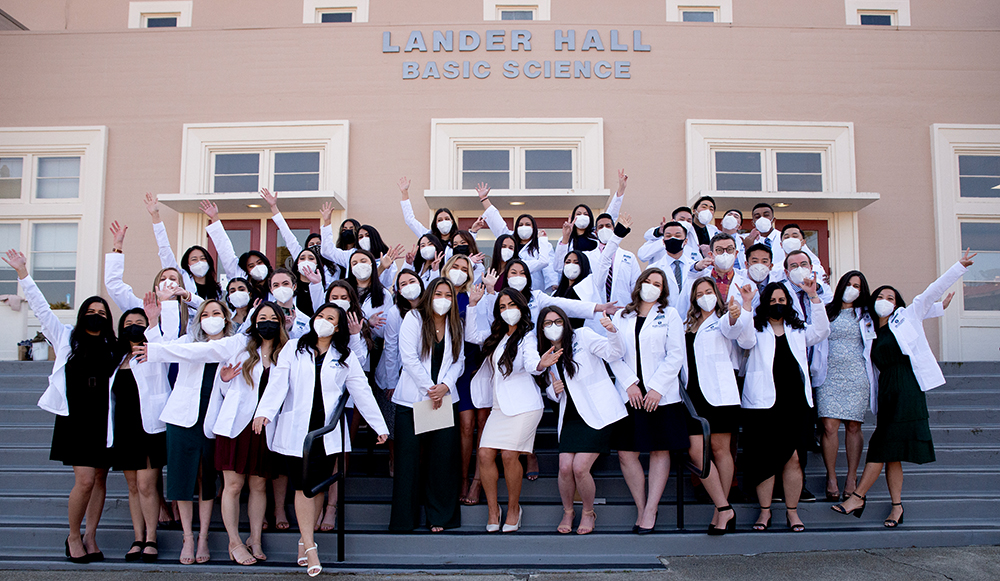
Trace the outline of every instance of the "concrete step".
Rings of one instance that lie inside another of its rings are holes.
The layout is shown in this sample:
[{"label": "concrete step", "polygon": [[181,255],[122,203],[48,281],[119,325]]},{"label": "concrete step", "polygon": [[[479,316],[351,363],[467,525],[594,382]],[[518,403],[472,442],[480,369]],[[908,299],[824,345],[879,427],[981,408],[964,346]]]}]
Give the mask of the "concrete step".
[{"label": "concrete step", "polygon": [[958,376],[972,374],[977,374],[1000,375],[1000,362],[992,361],[981,361],[977,362],[938,362],[946,378],[953,376]]},{"label": "concrete step", "polygon": [[45,389],[21,389],[20,386],[16,389],[0,389],[0,401],[3,405],[36,406],[39,399],[43,393]]}]

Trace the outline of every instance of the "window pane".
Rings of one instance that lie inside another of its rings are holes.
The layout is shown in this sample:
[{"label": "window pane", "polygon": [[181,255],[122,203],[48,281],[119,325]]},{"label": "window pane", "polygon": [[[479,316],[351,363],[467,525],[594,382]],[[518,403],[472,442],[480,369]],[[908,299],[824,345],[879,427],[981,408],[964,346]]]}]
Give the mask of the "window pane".
[{"label": "window pane", "polygon": [[682,11],[682,21],[687,22],[714,22],[715,13],[711,11]]},{"label": "window pane", "polygon": [[74,304],[76,269],[77,231],[78,225],[74,223],[41,223],[33,225],[32,250],[30,260],[31,274],[53,309],[72,309]]},{"label": "window pane", "polygon": [[320,156],[319,152],[285,152],[275,154],[275,164],[274,169],[275,173],[315,173],[319,171],[319,164]]},{"label": "window pane", "polygon": [[525,189],[571,189],[573,186],[573,177],[572,172],[527,172],[525,175]]},{"label": "window pane", "polygon": [[66,198],[75,198],[79,196],[80,157],[50,157],[46,158],[39,158],[36,196],[43,199]]},{"label": "window pane", "polygon": [[777,191],[822,192],[822,175],[795,174],[777,174]]},{"label": "window pane", "polygon": [[716,189],[726,191],[726,190],[735,191],[763,191],[760,174],[734,174],[716,173]]},{"label": "window pane", "polygon": [[287,191],[319,191],[319,173],[315,174],[275,174],[274,179],[274,190],[278,192]]},{"label": "window pane", "polygon": [[[294,272],[298,272],[293,262],[296,257],[291,256],[286,246],[283,238],[279,236],[276,248],[276,264],[285,266]],[[300,246],[304,247],[305,241],[310,232],[310,229],[293,229],[291,230]]]},{"label": "window pane", "polygon": [[715,151],[716,172],[754,172],[759,173],[761,170],[761,156],[760,152],[731,152]]},{"label": "window pane", "polygon": [[177,27],[177,17],[151,17],[147,19],[146,24],[147,28],[168,27]]},{"label": "window pane", "polygon": [[985,251],[1000,252],[1000,223],[977,223],[967,222],[961,224],[961,228],[962,250],[970,248],[974,251]]},{"label": "window pane", "polygon": [[821,153],[783,152],[778,152],[776,156],[777,173],[811,173],[818,174],[822,173]]},{"label": "window pane", "polygon": [[529,171],[534,170],[572,170],[572,150],[527,150],[525,153],[525,169]]},{"label": "window pane", "polygon": [[250,192],[254,192],[258,190],[258,177],[255,175],[251,176],[216,176],[214,191],[219,193]]},{"label": "window pane", "polygon": [[533,12],[530,10],[503,10],[501,13],[501,20],[533,20]]},{"label": "window pane", "polygon": [[892,26],[892,16],[888,14],[860,14],[860,21],[861,25],[869,25]]},{"label": "window pane", "polygon": [[478,170],[509,171],[510,159],[510,154],[509,150],[465,150],[462,152],[463,158],[463,171]]},{"label": "window pane", "polygon": [[510,176],[509,172],[473,172],[465,171],[462,177],[462,189],[475,189],[480,182],[486,183],[493,189],[510,189]]},{"label": "window pane", "polygon": [[978,252],[974,264],[963,277],[964,309],[970,311],[1000,311],[1000,223],[961,223],[962,249],[971,248],[973,252]]},{"label": "window pane", "polygon": [[226,229],[227,233],[231,239],[236,256],[240,256],[251,249],[251,231],[242,229],[234,230]]},{"label": "window pane", "polygon": [[321,22],[325,23],[344,22],[352,22],[352,16],[353,16],[351,12],[338,12],[334,13],[323,13],[321,16]]},{"label": "window pane", "polygon": [[215,160],[216,164],[215,169],[215,174],[257,174],[259,170],[259,154],[255,153],[249,153],[247,154],[220,154],[216,155]]},{"label": "window pane", "polygon": [[[20,250],[20,224],[0,224],[0,249],[9,249]],[[17,276],[15,271],[4,262],[0,260],[0,294],[17,294]]]},{"label": "window pane", "polygon": [[0,158],[0,199],[16,199],[21,197],[21,183],[23,159],[19,158]]},{"label": "window pane", "polygon": [[970,155],[959,155],[960,193],[961,197],[982,197],[989,198],[1000,197],[1000,189],[992,189],[1000,186],[1000,156]]}]

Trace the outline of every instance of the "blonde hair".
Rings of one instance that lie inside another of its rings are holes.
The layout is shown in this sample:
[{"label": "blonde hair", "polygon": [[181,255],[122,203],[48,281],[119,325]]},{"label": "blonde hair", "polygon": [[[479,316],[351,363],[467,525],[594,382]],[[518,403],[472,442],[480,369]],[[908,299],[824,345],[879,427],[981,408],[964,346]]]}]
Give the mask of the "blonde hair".
[{"label": "blonde hair", "polygon": [[461,254],[455,254],[445,264],[444,268],[441,272],[441,276],[449,279],[448,274],[454,265],[459,260],[463,260],[467,263],[468,269],[468,279],[461,285],[455,285],[456,292],[463,292],[468,293],[472,286],[475,274],[474,268],[474,264],[468,256]]},{"label": "blonde hair", "polygon": [[[155,294],[158,289],[159,284],[164,273],[168,271],[174,271],[177,275],[177,285],[186,291],[183,275],[177,268],[171,267],[161,268],[154,278],[152,286],[152,290]],[[179,335],[183,336],[186,334],[189,322],[189,312],[187,306],[181,298],[177,296],[176,300],[179,306],[180,326]]]},{"label": "blonde hair", "polygon": [[223,336],[227,337],[234,335],[236,330],[234,327],[229,309],[222,301],[215,299],[209,299],[201,303],[196,313],[196,324],[192,330],[195,342],[204,342],[208,340],[207,336],[202,329],[200,323],[202,315],[209,305],[214,304],[220,305],[226,324],[223,330]]}]

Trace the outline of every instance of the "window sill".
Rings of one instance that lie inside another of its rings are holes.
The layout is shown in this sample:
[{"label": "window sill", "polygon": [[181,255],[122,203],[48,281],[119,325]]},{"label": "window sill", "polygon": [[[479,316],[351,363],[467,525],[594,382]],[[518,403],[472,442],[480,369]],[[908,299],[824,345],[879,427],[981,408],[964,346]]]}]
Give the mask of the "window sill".
[{"label": "window sill", "polygon": [[[527,213],[542,210],[569,210],[577,204],[586,204],[593,208],[603,208],[611,193],[610,189],[519,189],[517,190],[492,190],[489,195],[490,201],[501,211],[513,209]],[[463,211],[482,212],[482,206],[475,190],[424,190],[424,197],[431,208],[447,207],[453,211]],[[524,202],[513,206],[511,202]]]},{"label": "window sill", "polygon": [[[233,213],[244,214],[270,211],[257,192],[244,193],[165,194],[158,195],[158,200],[179,213],[201,213],[199,202],[206,200],[215,202],[218,206],[220,213],[232,214]],[[282,212],[318,212],[322,203],[328,201],[332,203],[335,210],[345,210],[347,205],[346,195],[333,191],[309,191],[307,192],[280,192],[279,202]],[[252,204],[261,207],[248,207]]]},{"label": "window sill", "polygon": [[745,191],[722,191],[702,190],[687,202],[692,203],[699,197],[708,195],[715,199],[717,208],[735,208],[748,213],[754,204],[764,201],[773,205],[779,203],[788,204],[787,210],[797,212],[856,212],[880,199],[880,194],[869,192],[837,192],[833,191],[815,192],[767,192]]}]

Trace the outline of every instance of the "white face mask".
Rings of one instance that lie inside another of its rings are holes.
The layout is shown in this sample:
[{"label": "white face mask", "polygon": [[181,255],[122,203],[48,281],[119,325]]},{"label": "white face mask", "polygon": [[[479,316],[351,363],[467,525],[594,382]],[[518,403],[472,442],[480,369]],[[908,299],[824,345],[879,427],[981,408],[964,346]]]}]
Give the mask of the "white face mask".
[{"label": "white face mask", "polygon": [[458,269],[451,269],[448,273],[448,277],[455,286],[461,286],[468,280],[468,276],[465,272]]},{"label": "white face mask", "polygon": [[345,299],[337,299],[330,301],[330,302],[336,305],[346,312],[349,312],[350,306],[351,306],[349,301]]},{"label": "white face mask", "polygon": [[450,233],[454,223],[450,220],[442,220],[437,222],[438,229],[442,234],[446,234]]},{"label": "white face mask", "polygon": [[317,266],[315,262],[307,260],[299,262],[297,268],[300,274],[305,275],[308,269],[314,272],[317,272]]},{"label": "white face mask", "polygon": [[761,283],[768,278],[770,271],[770,267],[761,263],[757,263],[749,266],[748,269],[748,275],[754,282]]},{"label": "white face mask", "polygon": [[844,290],[842,300],[845,303],[852,303],[860,296],[860,292],[858,288],[851,286],[847,286]]},{"label": "white face mask", "polygon": [[417,298],[420,294],[420,287],[419,283],[413,282],[399,289],[400,294],[407,300],[413,300]]},{"label": "white face mask", "polygon": [[590,217],[586,214],[581,214],[575,218],[574,223],[575,227],[581,229],[585,229],[590,223]]},{"label": "white face mask", "polygon": [[609,227],[605,227],[597,230],[597,236],[601,243],[607,244],[612,236],[613,232],[613,228]]},{"label": "white face mask", "polygon": [[735,216],[731,215],[725,215],[721,223],[721,225],[723,230],[735,230],[739,225],[739,220]]},{"label": "white face mask", "polygon": [[736,257],[735,254],[722,253],[714,256],[714,263],[715,269],[724,272],[728,272],[732,267],[735,262]]},{"label": "white face mask", "polygon": [[811,270],[806,267],[797,267],[788,272],[788,277],[791,282],[797,286],[801,285],[802,282],[811,276]]},{"label": "white face mask", "polygon": [[521,318],[521,314],[520,310],[516,307],[508,308],[501,313],[501,317],[507,324],[512,326],[517,324]]},{"label": "white face mask", "polygon": [[706,226],[712,222],[714,218],[714,213],[706,209],[698,212],[698,219],[701,224]]},{"label": "white face mask", "polygon": [[517,233],[519,237],[522,241],[526,241],[530,239],[533,232],[533,228],[529,225],[522,225],[517,228]]},{"label": "white face mask", "polygon": [[508,285],[512,288],[516,290],[520,291],[524,289],[527,283],[527,278],[523,276],[514,276],[508,278]]},{"label": "white face mask", "polygon": [[250,300],[250,294],[246,291],[235,291],[229,294],[229,303],[235,308],[242,308],[248,305]]},{"label": "white face mask", "polygon": [[314,320],[313,327],[318,337],[330,337],[336,330],[336,325],[324,318],[318,318]]},{"label": "white face mask", "polygon": [[715,307],[717,303],[717,299],[716,295],[712,294],[705,294],[697,299],[697,303],[700,308],[704,311],[712,311]]},{"label": "white face mask", "polygon": [[658,300],[661,294],[661,289],[650,283],[643,283],[640,290],[640,298],[645,302],[654,302]]},{"label": "white face mask", "polygon": [[370,237],[366,237],[358,240],[358,245],[363,249],[367,251],[371,251],[371,241]]},{"label": "white face mask", "polygon": [[279,303],[286,303],[292,299],[294,295],[294,290],[290,287],[284,286],[279,287],[275,287],[271,292],[275,299]]},{"label": "white face mask", "polygon": [[250,272],[250,276],[257,281],[262,281],[267,278],[268,272],[268,267],[263,264],[259,264],[252,268]]},{"label": "white face mask", "polygon": [[874,307],[876,314],[880,317],[887,317],[893,313],[895,309],[895,305],[889,301],[884,299],[880,299],[875,302]]},{"label": "white face mask", "polygon": [[420,254],[423,259],[428,261],[434,259],[437,253],[435,247],[431,245],[427,245],[420,249]]},{"label": "white face mask", "polygon": [[781,244],[782,248],[785,252],[787,254],[801,249],[802,245],[800,239],[796,238],[788,238],[783,240]]},{"label": "white face mask", "polygon": [[571,280],[575,280],[579,276],[581,272],[581,268],[579,264],[571,263],[566,263],[564,266],[563,272],[566,277]]},{"label": "white face mask", "polygon": [[764,235],[768,234],[771,230],[772,226],[771,221],[764,217],[760,217],[753,223],[760,234]]},{"label": "white face mask", "polygon": [[188,266],[192,274],[197,277],[203,277],[207,274],[209,270],[209,266],[207,261],[201,261]]},{"label": "white face mask", "polygon": [[554,342],[560,340],[563,336],[564,332],[564,328],[562,324],[554,324],[550,326],[543,328],[543,332],[545,337]]},{"label": "white face mask", "polygon": [[159,283],[158,288],[161,290],[168,290],[179,287],[178,286],[177,282],[169,279],[164,279]]},{"label": "white face mask", "polygon": [[514,250],[509,248],[503,247],[500,251],[500,255],[501,259],[505,262],[510,260],[514,255]]},{"label": "white face mask", "polygon": [[204,333],[209,336],[221,333],[225,327],[226,322],[225,318],[213,316],[205,318],[200,321],[201,328]]},{"label": "white face mask", "polygon": [[432,307],[435,313],[439,315],[443,315],[449,312],[451,308],[452,303],[451,299],[443,298],[435,298],[432,302]]},{"label": "white face mask", "polygon": [[368,263],[363,262],[359,262],[352,266],[352,272],[357,280],[367,280],[371,277],[372,271],[372,265]]}]

